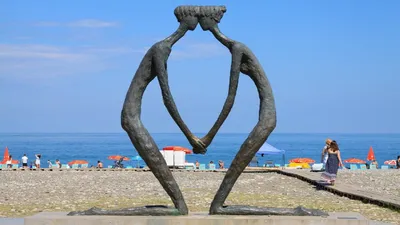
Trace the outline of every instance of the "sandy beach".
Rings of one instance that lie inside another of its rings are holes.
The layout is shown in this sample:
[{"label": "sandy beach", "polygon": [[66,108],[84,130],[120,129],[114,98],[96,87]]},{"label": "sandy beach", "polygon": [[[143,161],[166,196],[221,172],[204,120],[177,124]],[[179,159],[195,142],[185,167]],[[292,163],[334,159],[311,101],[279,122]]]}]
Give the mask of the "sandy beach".
[{"label": "sandy beach", "polygon": [[[0,217],[22,217],[42,211],[60,211],[83,210],[94,206],[102,208],[119,208],[137,206],[148,204],[172,204],[169,198],[151,172],[115,171],[0,171]],[[392,210],[338,196],[325,191],[318,191],[311,185],[300,180],[275,173],[255,173],[253,174],[242,174],[228,198],[226,204],[245,204],[259,206],[284,207],[294,207],[301,205],[311,208],[316,208],[331,212],[359,212],[370,219],[400,224],[400,213]],[[210,204],[223,178],[223,173],[191,172],[175,172],[174,175],[182,190],[190,211],[207,211]],[[390,195],[400,196],[400,170],[389,170],[387,171],[341,171],[337,182],[348,182],[373,191],[382,191]]]}]

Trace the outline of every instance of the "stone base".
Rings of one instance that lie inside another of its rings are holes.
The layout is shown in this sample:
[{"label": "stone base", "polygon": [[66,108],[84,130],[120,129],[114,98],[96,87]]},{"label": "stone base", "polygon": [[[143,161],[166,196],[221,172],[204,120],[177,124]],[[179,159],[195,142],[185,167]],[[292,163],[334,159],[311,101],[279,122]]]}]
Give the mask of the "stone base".
[{"label": "stone base", "polygon": [[330,213],[329,217],[291,216],[236,216],[214,215],[208,215],[208,213],[192,213],[187,216],[113,216],[67,216],[66,212],[43,212],[30,217],[25,218],[24,225],[369,225],[369,220],[358,213]]}]

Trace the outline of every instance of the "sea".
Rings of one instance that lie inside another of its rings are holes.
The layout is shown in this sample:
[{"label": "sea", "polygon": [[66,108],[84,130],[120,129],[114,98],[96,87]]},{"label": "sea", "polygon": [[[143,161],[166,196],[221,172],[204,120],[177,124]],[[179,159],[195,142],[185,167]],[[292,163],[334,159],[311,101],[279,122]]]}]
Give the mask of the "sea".
[{"label": "sea", "polygon": [[[98,160],[102,161],[105,166],[112,165],[114,162],[106,158],[111,155],[123,155],[131,158],[138,155],[126,133],[20,133],[16,134],[10,133],[0,133],[0,155],[2,155],[2,150],[7,146],[14,159],[20,160],[23,154],[27,154],[30,162],[34,162],[35,154],[41,154],[42,158],[41,163],[43,168],[47,168],[47,159],[53,162],[57,159],[61,160],[62,165],[70,161],[79,159],[88,161],[89,165],[96,165]],[[285,150],[285,158],[281,155],[266,155],[263,157],[257,157],[260,163],[271,160],[280,164],[288,163],[289,159],[301,157],[311,158],[319,162],[321,158],[321,151],[324,146],[326,138],[330,138],[338,142],[343,160],[352,157],[366,160],[369,149],[372,145],[378,164],[381,165],[387,160],[396,159],[400,152],[400,134],[296,134],[272,133],[266,142],[279,149]],[[203,164],[207,164],[211,161],[217,163],[219,159],[225,162],[225,168],[229,166],[248,134],[232,133],[217,134],[205,155],[191,154],[186,156],[187,162],[194,162],[197,160]],[[182,146],[192,149],[183,134],[177,133],[155,133],[151,135],[161,150],[164,146]],[[139,165],[146,166],[143,161],[130,160],[123,163],[126,167],[128,165],[135,166]],[[199,138],[204,134],[196,134]]]}]

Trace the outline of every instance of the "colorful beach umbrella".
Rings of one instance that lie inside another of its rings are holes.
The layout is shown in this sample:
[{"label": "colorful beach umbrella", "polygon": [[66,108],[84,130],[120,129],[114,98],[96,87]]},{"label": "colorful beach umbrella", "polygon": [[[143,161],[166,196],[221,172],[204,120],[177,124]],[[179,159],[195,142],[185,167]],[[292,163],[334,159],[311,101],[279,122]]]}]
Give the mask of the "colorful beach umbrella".
[{"label": "colorful beach umbrella", "polygon": [[76,164],[80,165],[85,164],[89,164],[88,161],[84,160],[74,160],[70,162],[69,161],[68,165],[72,165]]},{"label": "colorful beach umbrella", "polygon": [[314,163],[315,161],[315,160],[308,158],[297,158],[289,160],[289,162],[294,163]]},{"label": "colorful beach umbrella", "polygon": [[[9,156],[9,151],[8,147],[6,147],[4,153],[3,159],[0,163],[1,164],[6,164],[9,159],[10,155]],[[20,162],[17,160],[12,160],[11,164],[12,163],[13,164],[17,164]]]},{"label": "colorful beach umbrella", "polygon": [[394,166],[396,165],[396,160],[388,160],[384,162],[384,164]]},{"label": "colorful beach umbrella", "polygon": [[191,154],[193,153],[192,150],[189,149],[184,147],[178,146],[167,146],[163,148],[163,150],[172,151],[183,151],[187,154]]},{"label": "colorful beach umbrella", "polygon": [[350,158],[343,161],[346,163],[355,164],[364,164],[367,162],[365,161],[360,159],[354,158]]},{"label": "colorful beach umbrella", "polygon": [[[109,158],[107,159],[112,160],[119,160],[124,156],[117,155],[112,155],[107,157]],[[124,157],[123,160],[124,161],[126,161],[130,160],[128,157]]]},{"label": "colorful beach umbrella", "polygon": [[377,160],[375,158],[374,152],[372,146],[371,146],[368,153],[367,158],[368,162],[369,161]]}]

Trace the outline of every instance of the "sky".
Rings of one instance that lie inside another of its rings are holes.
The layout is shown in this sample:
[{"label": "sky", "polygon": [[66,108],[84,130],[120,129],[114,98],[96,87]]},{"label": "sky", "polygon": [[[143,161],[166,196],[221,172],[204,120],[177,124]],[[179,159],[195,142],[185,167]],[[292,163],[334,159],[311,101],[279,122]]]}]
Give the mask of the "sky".
[{"label": "sky", "polygon": [[[219,26],[222,32],[231,38],[247,45],[258,58],[272,86],[277,110],[277,133],[400,133],[400,122],[398,118],[400,94],[400,28],[400,1],[394,0],[381,1],[359,0],[318,1],[260,0],[247,3],[243,1],[202,0],[184,1],[113,1],[97,0],[43,1],[1,0],[0,5],[0,132],[123,132],[120,123],[120,114],[125,96],[134,74],[147,49],[176,30],[178,23],[173,13],[176,6],[183,5],[225,5],[227,10]],[[170,88],[182,117],[193,132],[207,132],[217,118],[227,95],[230,65],[230,53],[208,32],[203,32],[199,25],[196,30],[190,32],[174,46],[168,64]],[[243,133],[250,132],[258,120],[259,101],[256,88],[248,76],[241,75],[235,105],[220,131],[227,133]],[[164,107],[158,82],[154,80],[146,90],[143,101],[142,120],[148,131],[159,133],[175,133],[180,131]]]}]

